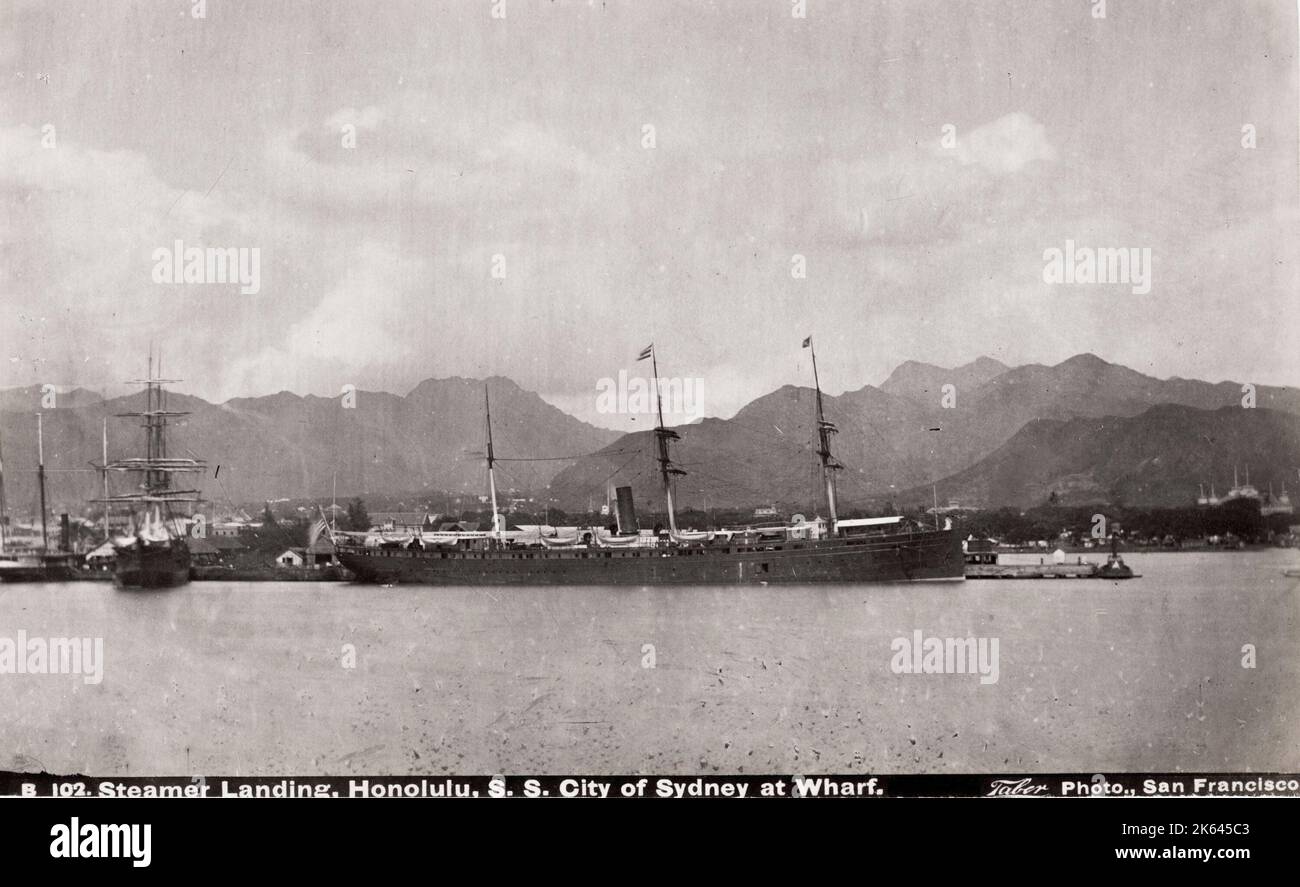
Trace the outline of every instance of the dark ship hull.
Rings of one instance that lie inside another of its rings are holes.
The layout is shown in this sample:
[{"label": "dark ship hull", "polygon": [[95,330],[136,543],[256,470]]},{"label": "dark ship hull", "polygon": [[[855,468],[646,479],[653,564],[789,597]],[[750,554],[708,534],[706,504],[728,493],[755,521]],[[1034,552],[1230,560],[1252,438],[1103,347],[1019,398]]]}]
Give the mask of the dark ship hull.
[{"label": "dark ship hull", "polygon": [[852,538],[748,544],[723,544],[624,549],[582,548],[559,550],[507,547],[477,551],[437,548],[416,549],[338,545],[338,559],[362,582],[433,585],[735,585],[899,582],[964,579],[964,563],[959,534],[948,529]]},{"label": "dark ship hull", "polygon": [[169,588],[188,584],[191,572],[190,553],[186,544],[174,541],[155,543],[138,542],[128,546],[116,547],[115,554],[114,582],[120,587],[146,589]]},{"label": "dark ship hull", "polygon": [[0,582],[11,583],[59,582],[77,578],[78,572],[74,563],[74,556],[67,554],[53,554],[19,560],[17,566],[6,566],[0,570]]}]

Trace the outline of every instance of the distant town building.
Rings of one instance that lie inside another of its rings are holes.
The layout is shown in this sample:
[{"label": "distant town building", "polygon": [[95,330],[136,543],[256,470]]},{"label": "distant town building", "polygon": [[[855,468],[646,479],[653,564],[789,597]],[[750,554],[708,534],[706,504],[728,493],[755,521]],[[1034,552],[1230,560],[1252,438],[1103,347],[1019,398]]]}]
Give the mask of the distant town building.
[{"label": "distant town building", "polygon": [[479,522],[463,521],[457,522],[444,522],[439,524],[437,528],[438,532],[477,532],[480,528]]},{"label": "distant town building", "polygon": [[305,565],[317,568],[334,564],[335,554],[333,546],[325,535],[316,539],[314,543],[303,550]]},{"label": "distant town building", "polygon": [[303,565],[304,561],[304,556],[301,549],[290,548],[286,550],[276,557],[276,564],[283,567],[299,567]]},{"label": "distant town building", "polygon": [[232,511],[214,515],[208,529],[208,536],[235,537],[246,531],[260,527],[244,509],[236,509]]},{"label": "distant town building", "polygon": [[998,541],[987,538],[977,538],[969,536],[962,544],[966,564],[996,564]]},{"label": "distant town building", "polygon": [[234,536],[212,535],[207,540],[222,553],[223,557],[227,557],[236,555],[247,550],[247,546],[238,538]]},{"label": "distant town building", "polygon": [[196,565],[211,565],[221,562],[221,550],[206,538],[190,538],[188,544],[192,563]]},{"label": "distant town building", "polygon": [[373,529],[383,532],[418,532],[432,527],[437,516],[426,511],[422,512],[374,512],[369,515]]},{"label": "distant town building", "polygon": [[963,512],[973,512],[981,510],[976,507],[963,504],[957,500],[953,499],[949,499],[946,505],[938,506],[932,506],[925,509],[925,513],[933,515],[945,515]]},{"label": "distant town building", "polygon": [[326,538],[320,537],[309,547],[294,547],[286,550],[276,557],[277,565],[283,567],[304,567],[318,568],[330,565],[334,562],[334,548]]},{"label": "distant town building", "polygon": [[110,541],[105,542],[85,555],[86,562],[92,565],[101,565],[109,563],[115,560],[115,551]]}]

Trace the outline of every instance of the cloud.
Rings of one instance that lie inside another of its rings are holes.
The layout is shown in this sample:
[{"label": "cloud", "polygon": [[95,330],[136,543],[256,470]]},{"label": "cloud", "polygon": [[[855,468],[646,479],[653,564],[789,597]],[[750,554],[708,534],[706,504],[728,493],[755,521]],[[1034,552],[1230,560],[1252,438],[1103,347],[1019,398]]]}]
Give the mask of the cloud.
[{"label": "cloud", "polygon": [[395,370],[416,360],[411,321],[419,309],[409,296],[415,282],[427,276],[427,263],[404,255],[383,242],[365,241],[349,257],[343,277],[317,302],[265,346],[236,354],[217,380],[219,397],[270,393],[287,388],[296,392],[337,392],[342,384],[359,384],[361,372],[370,375]]},{"label": "cloud", "polygon": [[[597,215],[606,219],[622,205],[623,163],[601,162],[557,128],[525,119],[484,120],[470,109],[439,103],[433,96],[408,90],[383,103],[359,110],[349,107],[331,113],[321,123],[280,129],[269,135],[263,157],[268,188],[280,199],[321,212],[379,213],[397,208],[433,213],[459,209],[458,229],[477,224],[500,236],[502,228],[534,237],[555,227],[557,206],[566,205],[587,218]],[[352,147],[344,147],[339,128],[350,122],[363,131]],[[609,145],[594,146],[610,160],[613,156]],[[591,226],[600,231],[606,223]]]},{"label": "cloud", "polygon": [[[1064,358],[1047,350],[1106,350],[1115,332],[1093,319],[1123,316],[1128,340],[1166,367],[1164,339],[1214,339],[1213,367],[1242,367],[1241,330],[1280,334],[1295,317],[1295,251],[1253,214],[1294,193],[1294,160],[1267,131],[1274,107],[1294,107],[1294,81],[1273,71],[1286,52],[1246,53],[1261,35],[1252,25],[1230,30],[1251,90],[1214,94],[1185,44],[1206,35],[1171,25],[1166,36],[1183,64],[1156,89],[1114,88],[1132,60],[1133,39],[1107,43],[1105,64],[1081,67],[1059,50],[1060,15],[1032,4],[1005,21],[987,18],[989,42],[972,54],[968,26],[939,27],[912,3],[889,4],[856,27],[843,15],[812,17],[796,40],[768,16],[705,11],[686,27],[667,3],[619,13],[527,12],[522,30],[448,4],[376,17],[360,8],[327,17],[270,3],[202,22],[149,10],[66,17],[41,13],[0,32],[8,120],[59,123],[59,151],[40,155],[36,129],[0,131],[0,284],[6,351],[46,362],[7,373],[5,384],[127,379],[151,335],[164,334],[185,389],[209,398],[280,390],[336,394],[341,383],[401,392],[428,375],[507,375],[531,389],[590,403],[596,379],[614,373],[652,337],[665,346],[664,371],[708,379],[706,411],[728,414],[750,397],[808,375],[794,364],[803,334],[823,342],[823,382],[835,389],[882,378],[904,357],[954,364],[1009,343],[1007,360]],[[1070,238],[1155,248],[1159,292],[1141,304],[1042,284],[1042,250]],[[263,287],[258,297],[233,298],[214,287],[161,287],[148,282],[151,250],[174,240],[261,247]],[[1090,95],[1085,105],[1043,101],[1019,70],[1039,71],[1064,93]],[[1242,153],[1236,134],[1242,119],[1260,122],[1260,150]],[[1239,317],[1184,310],[1210,300],[1249,303]],[[960,125],[950,149],[928,142],[949,119]],[[808,279],[790,277],[791,254],[807,255]],[[508,279],[489,276],[495,253],[507,257]],[[641,126],[656,125],[657,148],[640,147]],[[53,360],[69,370],[51,379],[44,372]],[[1197,374],[1195,353],[1177,369]],[[94,53],[105,42],[131,52]],[[355,148],[339,130],[354,123]]]},{"label": "cloud", "polygon": [[325,122],[326,127],[338,130],[347,125],[352,125],[364,130],[373,131],[388,117],[386,109],[372,105],[360,110],[349,107],[341,109],[330,116]]},{"label": "cloud", "polygon": [[0,271],[0,282],[6,287],[6,304],[18,302],[56,314],[62,308],[82,314],[112,302],[138,298],[150,284],[152,250],[179,237],[193,241],[214,230],[248,231],[249,215],[219,198],[185,200],[186,193],[162,181],[147,158],[130,150],[105,151],[79,144],[63,134],[24,126],[0,127],[0,194],[9,210],[0,215],[0,239],[6,246],[6,261]]},{"label": "cloud", "polygon": [[201,394],[240,342],[239,337],[214,336],[209,321],[235,322],[254,305],[263,310],[263,325],[272,325],[282,304],[273,295],[240,298],[237,285],[159,285],[152,280],[155,250],[181,240],[188,246],[260,247],[264,285],[283,265],[273,247],[295,220],[273,212],[259,195],[218,189],[207,195],[165,182],[147,157],[133,150],[105,150],[81,144],[59,131],[51,142],[41,130],[27,126],[0,127],[0,259],[0,309],[5,327],[5,369],[17,383],[73,381],[99,389],[129,377],[151,342],[163,345],[173,358],[185,353],[185,376]]},{"label": "cloud", "polygon": [[[827,243],[840,248],[869,243],[901,245],[941,243],[971,237],[974,229],[986,229],[989,223],[1043,212],[1051,197],[1062,192],[1062,181],[1043,181],[1048,168],[1034,169],[1033,160],[1050,161],[1057,157],[1043,126],[1019,111],[977,127],[946,149],[939,140],[925,147],[910,146],[883,153],[827,160],[818,170],[818,198],[814,205],[824,220],[823,233]],[[1025,176],[1035,176],[1033,187],[1019,180]]]},{"label": "cloud", "polygon": [[994,174],[1005,175],[1018,172],[1033,161],[1054,161],[1058,154],[1048,139],[1045,127],[1023,112],[1015,112],[977,127],[964,136],[958,133],[957,142],[951,153],[963,166],[976,165]]}]

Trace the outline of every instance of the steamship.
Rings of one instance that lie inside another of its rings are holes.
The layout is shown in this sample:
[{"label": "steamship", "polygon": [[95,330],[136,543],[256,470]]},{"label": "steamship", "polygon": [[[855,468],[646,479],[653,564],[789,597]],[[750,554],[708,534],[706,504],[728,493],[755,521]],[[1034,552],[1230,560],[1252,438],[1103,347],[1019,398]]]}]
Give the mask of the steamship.
[{"label": "steamship", "polygon": [[39,549],[18,553],[10,552],[7,537],[8,519],[4,488],[3,457],[0,453],[0,582],[60,582],[77,577],[79,557],[72,552],[68,514],[63,514],[61,519],[58,551],[50,551],[47,522],[46,477],[43,453],[43,417],[37,413],[37,470],[40,499],[41,545]]},{"label": "steamship", "polygon": [[[674,479],[687,473],[671,461],[670,447],[680,434],[664,426],[661,401],[654,436],[658,468],[669,524],[665,535],[644,536],[636,527],[629,487],[619,488],[618,531],[613,534],[594,528],[563,540],[539,535],[529,543],[508,531],[497,507],[490,403],[485,392],[487,485],[494,519],[490,531],[479,533],[414,534],[396,540],[366,533],[333,533],[332,538],[338,559],[363,583],[428,585],[670,585],[856,583],[964,579],[964,563],[960,538],[954,530],[921,528],[899,517],[837,520],[835,475],[841,468],[829,446],[837,427],[826,419],[813,350],[818,451],[830,520],[792,521],[789,525],[756,532],[691,532],[678,530],[674,506]],[[651,358],[655,390],[658,395],[657,359],[652,344],[637,359]],[[802,345],[812,350],[811,336]]]}]

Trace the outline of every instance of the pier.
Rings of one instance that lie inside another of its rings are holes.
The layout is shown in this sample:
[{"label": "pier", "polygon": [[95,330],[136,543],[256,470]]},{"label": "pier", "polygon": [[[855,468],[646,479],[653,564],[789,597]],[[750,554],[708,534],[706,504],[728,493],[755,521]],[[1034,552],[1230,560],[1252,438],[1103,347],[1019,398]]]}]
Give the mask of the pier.
[{"label": "pier", "polygon": [[1093,563],[1075,564],[1038,564],[1034,565],[993,563],[995,564],[967,564],[965,568],[966,579],[1036,579],[1059,578],[1108,578],[1098,574],[1098,565]]}]

